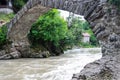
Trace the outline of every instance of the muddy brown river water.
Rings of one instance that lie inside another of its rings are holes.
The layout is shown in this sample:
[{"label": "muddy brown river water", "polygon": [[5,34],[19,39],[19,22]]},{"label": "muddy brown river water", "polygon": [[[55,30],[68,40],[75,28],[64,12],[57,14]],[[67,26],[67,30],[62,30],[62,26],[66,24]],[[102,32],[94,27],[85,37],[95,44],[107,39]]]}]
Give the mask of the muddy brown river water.
[{"label": "muddy brown river water", "polygon": [[62,56],[53,57],[42,59],[33,59],[35,58],[23,59],[7,60],[1,60],[0,63],[0,80],[71,80],[72,75],[75,73],[81,72],[79,71],[87,64],[94,61],[95,60],[100,59],[102,55],[101,56],[100,48],[82,48],[80,49],[74,49],[66,51],[65,50],[65,54],[61,55]]}]

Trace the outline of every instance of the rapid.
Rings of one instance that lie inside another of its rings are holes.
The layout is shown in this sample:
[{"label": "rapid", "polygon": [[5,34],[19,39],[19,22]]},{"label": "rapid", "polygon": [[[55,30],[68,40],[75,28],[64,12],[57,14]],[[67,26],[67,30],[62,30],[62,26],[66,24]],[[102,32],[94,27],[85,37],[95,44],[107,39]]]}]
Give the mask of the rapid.
[{"label": "rapid", "polygon": [[41,59],[37,58],[30,58],[10,60],[1,60],[0,63],[0,80],[71,80],[73,74],[78,73],[79,73],[81,69],[83,69],[85,65],[96,60],[100,59],[102,57],[101,50],[100,48],[82,48],[78,49],[74,49],[66,51],[64,52],[66,53],[59,56],[52,57]]}]

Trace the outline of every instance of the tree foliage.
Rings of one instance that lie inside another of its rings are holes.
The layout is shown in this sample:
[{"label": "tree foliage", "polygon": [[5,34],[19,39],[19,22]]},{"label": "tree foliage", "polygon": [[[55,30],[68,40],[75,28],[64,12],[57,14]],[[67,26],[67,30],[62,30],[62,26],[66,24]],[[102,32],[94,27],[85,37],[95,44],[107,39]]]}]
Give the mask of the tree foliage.
[{"label": "tree foliage", "polygon": [[[68,34],[65,40],[64,41],[66,45],[77,46],[85,47],[98,46],[98,42],[95,36],[90,28],[90,26],[88,22],[86,21],[81,20],[81,18],[79,17],[72,16],[71,18],[71,16],[67,18],[69,20],[67,20],[70,25],[69,26]],[[90,43],[83,43],[82,40],[82,36],[83,38],[82,33],[89,33],[91,35],[90,38]]]},{"label": "tree foliage", "polygon": [[0,48],[5,44],[7,40],[6,41],[6,37],[7,29],[5,25],[1,27],[0,30]]},{"label": "tree foliage", "polygon": [[25,4],[28,0],[12,0],[12,3],[14,8],[13,8],[15,12],[18,12]]},{"label": "tree foliage", "polygon": [[[69,28],[67,32],[67,34],[64,40],[63,41],[64,46],[65,48],[69,46],[71,48],[73,46],[78,46],[80,44],[82,37],[82,22],[79,17],[71,17],[71,16],[67,18],[67,20],[69,24],[68,26]],[[69,21],[70,21],[70,22],[69,23]]]},{"label": "tree foliage", "polygon": [[55,46],[56,45],[59,45],[59,41],[65,38],[67,30],[67,24],[65,20],[64,22],[64,19],[60,17],[59,11],[55,9],[50,10],[48,13],[47,13],[40,17],[36,23],[34,23],[30,31],[29,36],[30,40],[32,40],[32,42],[37,41],[39,41],[41,39],[47,42],[53,42]]},{"label": "tree foliage", "polygon": [[89,30],[90,28],[90,26],[88,22],[86,21],[82,23],[84,24],[82,26],[83,30]]},{"label": "tree foliage", "polygon": [[71,31],[74,38],[74,42],[77,46],[77,42],[78,43],[81,41],[82,37],[82,21],[78,18],[80,17],[74,17],[72,20],[71,25],[69,30]]},{"label": "tree foliage", "polygon": [[86,32],[90,34],[90,43],[89,44],[93,46],[98,46],[99,44],[99,43],[94,34],[90,28],[90,27],[89,23],[85,21],[83,24],[83,32]]}]

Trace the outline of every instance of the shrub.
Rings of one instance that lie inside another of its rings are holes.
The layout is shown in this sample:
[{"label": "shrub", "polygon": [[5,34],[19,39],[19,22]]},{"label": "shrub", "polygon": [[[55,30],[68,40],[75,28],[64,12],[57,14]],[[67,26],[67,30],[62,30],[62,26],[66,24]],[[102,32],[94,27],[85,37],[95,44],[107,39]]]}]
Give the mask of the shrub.
[{"label": "shrub", "polygon": [[65,20],[64,22],[64,19],[60,17],[59,11],[55,9],[54,9],[50,10],[50,11],[39,18],[38,21],[33,24],[29,34],[28,35],[29,39],[33,42],[39,42],[41,39],[45,41],[46,42],[51,42],[56,46],[60,45],[59,44],[59,42],[60,40],[65,38],[67,30],[67,24]]},{"label": "shrub", "polygon": [[28,0],[13,0],[12,3],[14,8],[13,8],[15,12],[18,12],[25,4]]},{"label": "shrub", "polygon": [[0,47],[1,47],[6,44],[6,40],[7,42],[6,37],[7,29],[5,25],[1,27],[0,28]]},{"label": "shrub", "polygon": [[14,16],[14,14],[13,13],[7,14],[0,13],[0,20],[2,20],[6,22],[9,22]]},{"label": "shrub", "polygon": [[[72,17],[71,20],[70,24],[71,24],[69,27],[69,29],[65,39],[64,42],[65,45],[73,46],[77,45],[75,46],[79,45],[80,41],[81,42],[82,37],[81,33],[82,35],[82,22],[79,17]],[[69,20],[68,19],[68,21],[69,21]]]},{"label": "shrub", "polygon": [[90,44],[94,47],[99,46],[99,43],[94,34],[92,30],[91,29],[87,29],[89,30],[84,31],[90,34]]}]

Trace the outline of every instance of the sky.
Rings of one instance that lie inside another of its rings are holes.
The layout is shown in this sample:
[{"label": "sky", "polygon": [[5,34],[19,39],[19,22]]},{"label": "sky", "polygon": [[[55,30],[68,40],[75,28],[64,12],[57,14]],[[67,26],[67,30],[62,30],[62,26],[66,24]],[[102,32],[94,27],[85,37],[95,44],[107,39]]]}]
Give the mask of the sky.
[{"label": "sky", "polygon": [[[60,15],[66,20],[66,19],[69,15],[69,12],[68,11],[60,10],[58,11],[60,11]],[[75,16],[80,17],[81,17],[81,20],[85,20],[84,17],[79,15],[75,14]]]}]

